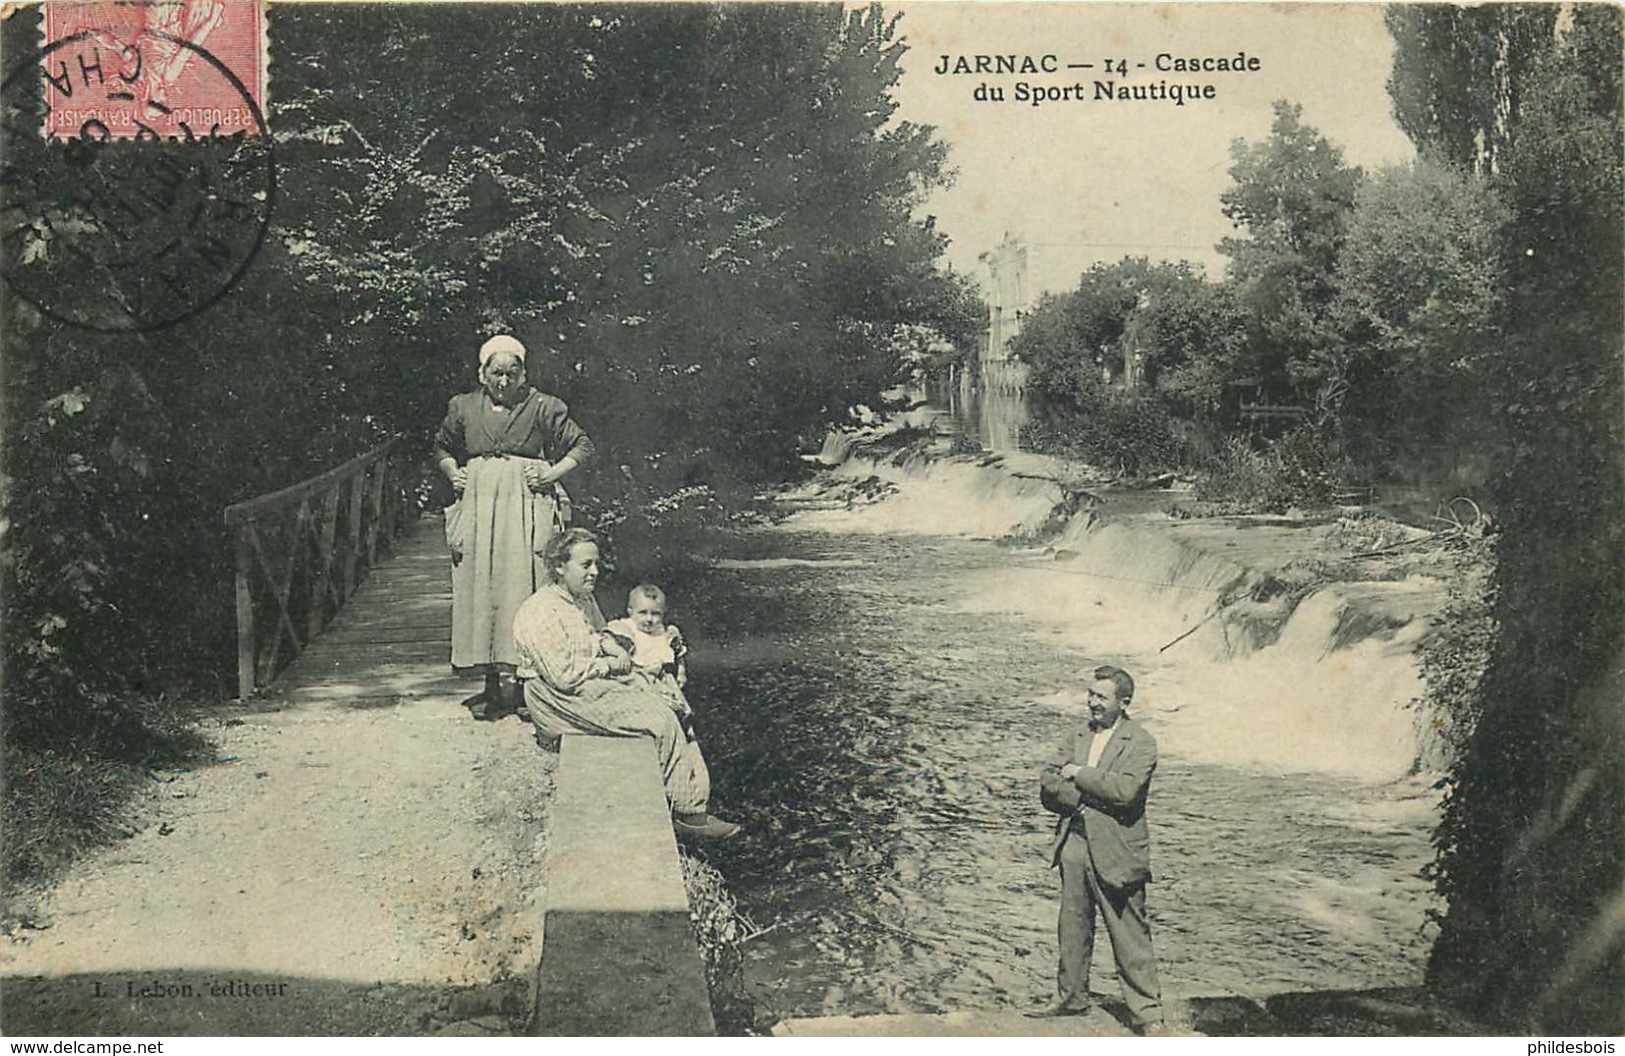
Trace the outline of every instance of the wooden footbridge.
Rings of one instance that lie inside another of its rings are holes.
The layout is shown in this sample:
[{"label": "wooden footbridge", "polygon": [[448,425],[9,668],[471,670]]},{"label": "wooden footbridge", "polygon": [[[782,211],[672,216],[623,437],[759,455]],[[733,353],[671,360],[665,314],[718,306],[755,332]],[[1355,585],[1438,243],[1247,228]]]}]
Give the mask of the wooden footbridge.
[{"label": "wooden footbridge", "polygon": [[257,693],[292,701],[348,703],[468,692],[469,680],[454,676],[450,667],[450,567],[439,516],[420,516],[410,491],[418,481],[417,458],[397,439],[310,480],[227,508],[224,518],[235,542],[238,690],[243,700]]}]

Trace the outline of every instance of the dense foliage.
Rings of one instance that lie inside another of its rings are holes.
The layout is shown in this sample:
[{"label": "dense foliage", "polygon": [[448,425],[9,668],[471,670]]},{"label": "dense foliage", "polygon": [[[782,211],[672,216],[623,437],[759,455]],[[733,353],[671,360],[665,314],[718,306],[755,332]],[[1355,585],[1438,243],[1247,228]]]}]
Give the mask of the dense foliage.
[{"label": "dense foliage", "polygon": [[[1032,386],[1053,411],[1028,429],[1032,443],[1135,473],[1177,468],[1196,473],[1204,493],[1233,506],[1270,510],[1312,505],[1374,485],[1419,515],[1455,494],[1487,495],[1515,440],[1505,425],[1530,408],[1518,394],[1546,352],[1518,353],[1519,307],[1533,302],[1526,276],[1556,258],[1588,261],[1573,299],[1614,279],[1600,223],[1561,231],[1564,213],[1525,196],[1535,188],[1579,202],[1617,197],[1603,166],[1569,167],[1564,160],[1590,148],[1609,158],[1608,131],[1580,112],[1547,58],[1537,64],[1532,34],[1544,31],[1547,51],[1558,27],[1545,12],[1505,5],[1496,9],[1395,8],[1388,21],[1403,40],[1390,86],[1404,127],[1417,137],[1420,158],[1370,174],[1346,164],[1338,147],[1302,120],[1301,107],[1279,101],[1268,138],[1232,145],[1232,186],[1221,195],[1222,209],[1238,230],[1218,246],[1231,260],[1222,279],[1207,278],[1187,264],[1129,259],[1090,268],[1074,291],[1045,297],[1025,318],[1011,348],[1030,366]],[[1597,98],[1606,98],[1612,59],[1601,55],[1587,13],[1562,37],[1564,50],[1583,55]],[[1139,458],[1123,456],[1117,428],[1132,429]],[[1466,53],[1482,45],[1503,55],[1484,68]],[[1519,172],[1539,163],[1545,170],[1539,181],[1523,181]],[[1496,91],[1500,101],[1485,112],[1480,97]],[[1548,134],[1529,136],[1532,121],[1546,121]],[[1418,58],[1423,44],[1441,53]]]},{"label": "dense foliage", "polygon": [[[1430,979],[1478,1013],[1530,1030],[1618,1034],[1625,1026],[1625,940],[1618,913],[1625,840],[1625,730],[1620,721],[1622,637],[1625,627],[1625,481],[1620,360],[1625,223],[1622,213],[1621,12],[1615,7],[1579,5],[1567,13],[1567,26],[1525,43],[1526,23],[1542,10],[1500,5],[1479,10],[1480,35],[1442,52],[1430,36],[1399,33],[1400,71],[1435,65],[1464,80],[1509,54],[1521,57],[1512,78],[1523,87],[1498,136],[1491,179],[1510,212],[1496,247],[1505,273],[1505,324],[1492,367],[1500,466],[1493,491],[1502,528],[1492,606],[1499,632],[1473,713],[1470,740],[1452,770],[1454,785],[1437,841],[1436,883],[1448,902],[1430,968]],[[1443,114],[1417,139],[1483,139]]]},{"label": "dense foliage", "polygon": [[1361,185],[1347,221],[1347,238],[1338,262],[1338,291],[1331,315],[1339,336],[1325,357],[1329,380],[1340,394],[1335,425],[1338,440],[1370,478],[1392,480],[1408,466],[1431,470],[1435,486],[1454,493],[1477,491],[1490,476],[1485,458],[1494,428],[1496,373],[1504,357],[1499,338],[1505,319],[1506,270],[1499,242],[1509,216],[1498,192],[1484,179],[1425,160],[1380,171]]},{"label": "dense foliage", "polygon": [[[468,372],[480,329],[511,329],[533,349],[532,378],[573,402],[616,471],[594,484],[600,494],[628,474],[641,485],[669,487],[725,475],[753,479],[780,471],[806,434],[900,380],[909,353],[924,353],[937,331],[965,339],[954,283],[934,268],[945,238],[909,215],[920,194],[945,179],[945,149],[927,129],[890,119],[900,48],[883,13],[818,7],[516,8],[472,21],[469,42],[455,50],[426,28],[445,21],[406,9],[363,6],[298,21],[309,54],[323,56],[279,113],[304,181],[341,188],[352,208],[301,223],[290,234],[302,268],[333,295],[328,311],[351,329],[346,341],[394,391],[440,401]],[[388,62],[415,71],[410,83],[359,96],[348,87],[378,77],[375,48],[335,48],[333,40],[391,40]],[[406,384],[400,360],[439,365],[441,385]],[[483,77],[467,77],[469,49],[482,56]]]},{"label": "dense foliage", "polygon": [[1327,502],[1337,490],[1334,462],[1345,448],[1343,404],[1350,394],[1354,370],[1347,323],[1354,313],[1343,306],[1345,261],[1364,173],[1343,163],[1340,150],[1301,120],[1301,107],[1278,101],[1270,135],[1260,143],[1232,145],[1232,186],[1221,195],[1222,210],[1238,230],[1219,247],[1232,261],[1223,281],[1213,281],[1186,262],[1153,264],[1138,257],[1092,267],[1074,291],[1044,299],[1026,318],[1011,347],[1032,369],[1032,383],[1057,412],[1029,429],[1029,439],[1047,450],[1071,454],[1136,475],[1169,469],[1200,470],[1204,494],[1241,508],[1278,510]]},{"label": "dense foliage", "polygon": [[1539,93],[1537,71],[1549,50],[1559,12],[1558,5],[1523,4],[1467,6],[1407,4],[1389,7],[1384,19],[1398,46],[1388,87],[1397,124],[1424,152],[1454,167],[1481,174],[1495,172],[1511,140],[1523,129],[1522,117],[1525,100]]},{"label": "dense foliage", "polygon": [[1244,346],[1243,317],[1230,287],[1209,283],[1189,263],[1153,263],[1143,258],[1127,258],[1117,264],[1094,266],[1066,295],[1045,295],[1023,321],[1011,344],[1012,351],[1030,366],[1029,386],[1042,396],[1047,411],[1026,430],[1027,440],[1044,450],[1079,458],[1135,477],[1188,465],[1199,430],[1181,428],[1178,418],[1200,427],[1213,424],[1221,411],[1224,380]]},{"label": "dense foliage", "polygon": [[[138,750],[148,721],[175,711],[173,690],[195,700],[219,696],[230,674],[231,556],[220,514],[226,505],[315,474],[398,432],[425,439],[454,393],[474,385],[474,351],[487,333],[510,330],[529,346],[532,381],[566,398],[603,453],[572,485],[595,509],[633,518],[669,494],[697,495],[782,474],[802,444],[859,402],[876,405],[917,359],[970,340],[979,308],[962,280],[937,270],[946,238],[910,214],[923,193],[947,179],[945,148],[928,129],[893,119],[901,44],[881,10],[807,5],[475,6],[448,12],[421,4],[277,8],[271,28],[278,189],[269,239],[241,282],[211,308],[160,331],[105,336],[58,324],[4,291],[8,346],[5,379],[5,736],[9,746],[60,749],[88,756]],[[35,20],[27,11],[4,24],[8,54],[26,55]]]}]

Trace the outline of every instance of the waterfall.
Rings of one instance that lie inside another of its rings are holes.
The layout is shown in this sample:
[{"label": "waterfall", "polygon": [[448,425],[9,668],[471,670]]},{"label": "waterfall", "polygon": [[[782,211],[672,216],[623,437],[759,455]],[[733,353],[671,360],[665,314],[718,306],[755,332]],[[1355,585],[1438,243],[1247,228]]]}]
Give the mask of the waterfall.
[{"label": "waterfall", "polygon": [[1440,580],[1420,575],[1389,583],[1324,580],[1291,564],[1294,556],[1312,557],[1329,546],[1310,529],[1279,525],[1176,520],[1153,512],[1113,517],[1111,503],[1070,513],[1060,471],[1034,456],[949,456],[912,447],[878,457],[859,448],[830,476],[833,482],[881,481],[893,491],[882,501],[800,512],[791,520],[820,530],[1027,539],[1047,530],[1048,544],[1011,546],[1006,566],[967,577],[960,607],[1028,621],[1042,638],[1099,662],[1120,662],[1142,679],[1134,707],[1167,746],[1183,757],[1276,773],[1310,770],[1374,782],[1398,779],[1413,771],[1428,739],[1411,704],[1423,692],[1414,652],[1445,592]]},{"label": "waterfall", "polygon": [[826,439],[825,452],[833,459],[838,454],[848,456],[829,476],[834,485],[875,480],[896,489],[890,500],[878,505],[853,505],[849,508],[808,510],[795,516],[797,523],[824,530],[911,534],[942,534],[981,538],[995,538],[1038,531],[1066,496],[1058,481],[1037,475],[1012,473],[1002,456],[943,458],[913,447],[878,457],[847,445],[845,453],[836,451],[840,443]]}]

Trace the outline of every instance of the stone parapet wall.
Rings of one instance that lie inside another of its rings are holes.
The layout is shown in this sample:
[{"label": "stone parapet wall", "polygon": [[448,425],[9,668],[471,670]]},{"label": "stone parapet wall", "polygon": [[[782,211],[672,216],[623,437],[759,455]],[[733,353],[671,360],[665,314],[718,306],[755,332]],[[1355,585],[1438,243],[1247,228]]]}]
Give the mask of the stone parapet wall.
[{"label": "stone parapet wall", "polygon": [[531,1034],[560,1036],[707,1036],[715,1034],[703,963],[693,936],[682,872],[653,741],[646,738],[613,738],[572,735],[564,737],[556,780],[552,841],[547,862],[548,896],[543,925],[543,944]]}]

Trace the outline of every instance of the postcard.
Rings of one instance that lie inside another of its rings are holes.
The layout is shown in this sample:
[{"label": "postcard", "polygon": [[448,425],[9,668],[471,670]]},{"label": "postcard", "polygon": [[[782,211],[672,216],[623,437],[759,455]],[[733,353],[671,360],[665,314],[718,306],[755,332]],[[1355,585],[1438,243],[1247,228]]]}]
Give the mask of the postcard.
[{"label": "postcard", "polygon": [[625,4],[42,0],[0,22],[0,154],[6,912],[0,944],[0,1029],[16,1038],[503,1036],[1544,1037],[1620,1033],[1620,564],[1621,16],[1617,6],[1141,3]]}]

